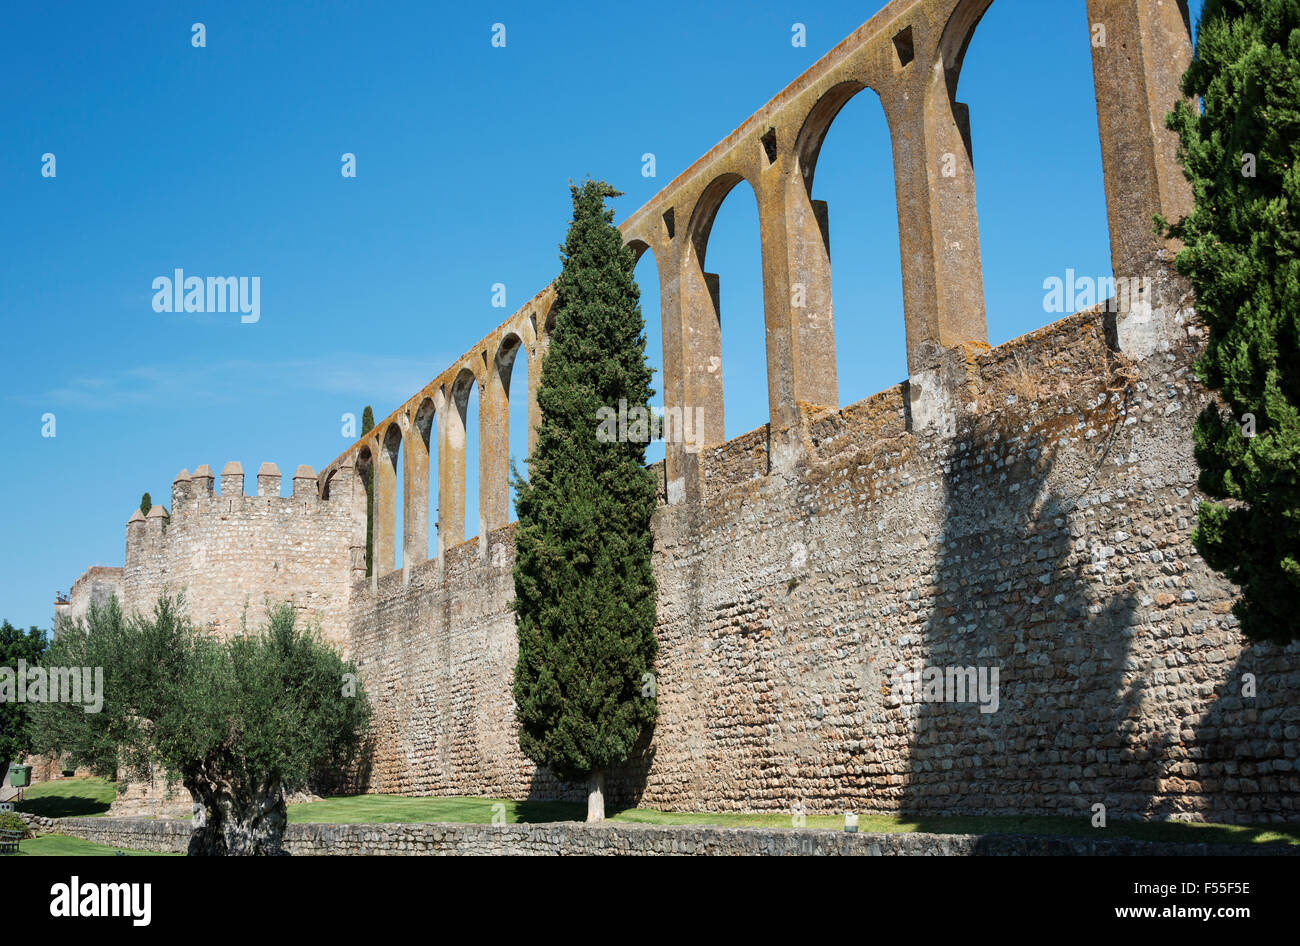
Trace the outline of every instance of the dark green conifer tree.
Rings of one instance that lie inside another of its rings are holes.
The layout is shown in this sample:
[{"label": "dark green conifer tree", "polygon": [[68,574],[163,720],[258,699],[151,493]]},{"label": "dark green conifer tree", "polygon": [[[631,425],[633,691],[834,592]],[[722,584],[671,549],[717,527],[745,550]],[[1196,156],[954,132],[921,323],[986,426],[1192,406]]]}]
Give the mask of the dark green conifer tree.
[{"label": "dark green conifer tree", "polygon": [[1196,56],[1183,78],[1183,93],[1201,99],[1202,111],[1179,102],[1168,123],[1179,134],[1184,167],[1194,193],[1194,212],[1169,230],[1186,243],[1175,264],[1195,289],[1197,310],[1208,328],[1207,345],[1197,365],[1198,377],[1223,400],[1204,409],[1194,428],[1201,489],[1214,501],[1201,504],[1193,542],[1206,561],[1241,587],[1243,596],[1235,609],[1247,638],[1285,643],[1300,635],[1294,609],[1300,600],[1300,0],[1206,0],[1199,26]]},{"label": "dark green conifer tree", "polygon": [[151,498],[149,493],[145,492],[142,496],[140,506],[140,510],[143,515],[147,516],[152,506]]},{"label": "dark green conifer tree", "polygon": [[[6,694],[0,690],[0,731],[0,764],[7,766],[13,762],[20,762],[23,756],[33,749],[29,718],[29,704],[16,701],[12,692]],[[15,627],[5,620],[0,625],[0,667],[8,667],[16,674],[20,661],[25,661],[28,668],[40,664],[49,642],[44,632],[33,626],[27,632]]]},{"label": "dark green conifer tree", "polygon": [[626,247],[603,200],[618,194],[604,182],[572,186],[573,218],[562,251],[563,269],[555,284],[555,328],[543,362],[538,394],[541,419],[527,482],[516,477],[517,505],[515,599],[519,652],[513,687],[523,753],[565,779],[586,779],[589,786],[588,821],[604,820],[604,772],[624,761],[657,713],[654,681],[656,585],[652,567],[651,517],[656,503],[654,478],[645,463],[645,442],[597,437],[603,410],[648,410],[652,373],[644,358],[645,339],[632,251]]}]

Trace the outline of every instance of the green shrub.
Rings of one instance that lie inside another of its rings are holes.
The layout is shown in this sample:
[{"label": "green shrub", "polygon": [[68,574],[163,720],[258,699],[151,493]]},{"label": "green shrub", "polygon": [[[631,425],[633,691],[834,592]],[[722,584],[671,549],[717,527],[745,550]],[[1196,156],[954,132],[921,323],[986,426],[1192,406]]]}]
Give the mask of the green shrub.
[{"label": "green shrub", "polygon": [[1175,265],[1195,289],[1197,311],[1209,332],[1196,367],[1199,379],[1220,396],[1200,413],[1195,429],[1195,456],[1200,468],[1199,487],[1211,500],[1200,504],[1193,544],[1206,563],[1242,588],[1233,610],[1247,639],[1285,645],[1300,638],[1294,608],[1300,592],[1300,257],[1300,5],[1294,0],[1206,0],[1201,18],[1195,57],[1181,82],[1184,95],[1200,99],[1202,109],[1180,101],[1168,125],[1179,133],[1183,163],[1195,197],[1195,210],[1169,232],[1185,241]]},{"label": "green shrub", "polygon": [[23,837],[28,837],[30,832],[26,823],[17,813],[11,812],[0,812],[0,830],[20,831]]}]

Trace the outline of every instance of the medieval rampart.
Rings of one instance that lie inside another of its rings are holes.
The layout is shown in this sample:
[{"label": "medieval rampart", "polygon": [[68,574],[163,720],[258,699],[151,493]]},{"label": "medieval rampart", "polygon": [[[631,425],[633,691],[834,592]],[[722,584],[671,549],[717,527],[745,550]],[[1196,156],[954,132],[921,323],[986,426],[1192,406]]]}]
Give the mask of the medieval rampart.
[{"label": "medieval rampart", "polygon": [[127,524],[124,609],[149,614],[161,592],[184,593],[190,617],[199,626],[224,637],[239,631],[246,614],[250,628],[261,626],[266,604],[291,601],[310,623],[319,625],[324,638],[345,651],[348,646],[346,612],[352,563],[353,510],[342,501],[321,500],[314,471],[300,466],[293,477],[291,495],[281,497],[281,475],[274,464],[263,464],[258,474],[256,495],[245,495],[241,465],[231,462],[224,467],[218,491],[211,468],[202,464],[192,475],[183,469],[172,484],[171,511],[156,503],[146,517],[137,510]]},{"label": "medieval rampart", "polygon": [[[614,799],[669,809],[867,810],[1092,813],[1101,804],[1112,817],[1203,816],[1246,821],[1296,818],[1299,649],[1244,645],[1230,610],[1234,589],[1208,570],[1188,541],[1198,499],[1190,426],[1207,399],[1190,372],[1201,341],[1190,296],[1168,267],[1174,247],[1151,232],[1154,213],[1175,220],[1191,203],[1164,120],[1192,50],[1184,4],[1151,0],[1086,0],[1087,25],[1106,27],[1091,56],[1117,296],[998,348],[987,346],[969,115],[956,96],[964,54],[991,0],[894,0],[620,225],[630,247],[652,254],[659,272],[665,407],[705,418],[698,447],[667,443],[655,529],[659,603],[658,724],[634,760],[609,779]],[[382,792],[551,797],[569,792],[519,755],[509,693],[515,655],[507,465],[510,374],[518,357],[529,364],[526,411],[535,437],[537,383],[554,317],[547,287],[285,500],[213,494],[211,472],[177,479],[172,507],[128,526],[127,601],[143,608],[164,584],[189,588],[197,621],[226,632],[248,596],[295,597],[357,658],[376,709],[370,788]],[[866,88],[879,94],[890,129],[897,194],[909,376],[906,382],[851,406],[839,407],[826,205],[810,196],[821,142],[844,103]],[[758,199],[770,422],[724,443],[718,278],[704,268],[710,228],[721,201],[743,180]],[[480,536],[465,538],[465,476],[478,478]],[[365,570],[366,484],[375,494],[373,575]],[[437,547],[429,556],[429,478],[438,482]],[[480,469],[466,471],[466,430],[477,424]],[[939,700],[917,682],[939,669]]]}]

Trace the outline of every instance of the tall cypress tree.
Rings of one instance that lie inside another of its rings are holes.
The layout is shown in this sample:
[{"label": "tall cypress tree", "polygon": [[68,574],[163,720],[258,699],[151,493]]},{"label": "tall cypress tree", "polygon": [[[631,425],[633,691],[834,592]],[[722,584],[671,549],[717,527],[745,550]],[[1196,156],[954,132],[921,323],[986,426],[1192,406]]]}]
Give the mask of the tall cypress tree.
[{"label": "tall cypress tree", "polygon": [[152,507],[151,497],[149,493],[144,492],[140,504],[140,509],[141,513],[147,516]]},{"label": "tall cypress tree", "polygon": [[596,437],[601,408],[648,409],[652,373],[645,361],[645,339],[632,251],[626,247],[603,200],[619,195],[607,183],[589,181],[572,187],[573,217],[562,251],[563,269],[555,284],[555,328],[543,362],[538,394],[541,419],[527,482],[516,477],[517,503],[515,602],[519,651],[513,687],[522,752],[563,779],[589,781],[588,821],[604,820],[604,772],[627,759],[637,739],[657,715],[652,672],[657,646],[654,634],[656,595],[650,522],[656,503],[654,478],[645,463],[645,443]]},{"label": "tall cypress tree", "polygon": [[1296,0],[1206,0],[1199,26],[1196,57],[1183,78],[1183,93],[1201,97],[1201,112],[1179,102],[1168,123],[1179,134],[1184,167],[1196,198],[1192,214],[1169,230],[1187,243],[1175,263],[1195,289],[1198,312],[1208,328],[1208,342],[1197,364],[1198,377],[1222,399],[1203,410],[1194,429],[1200,488],[1216,502],[1202,502],[1192,542],[1207,562],[1241,587],[1243,596],[1234,609],[1247,638],[1285,643],[1300,635],[1294,615],[1300,596],[1300,2]]},{"label": "tall cypress tree", "polygon": [[[371,576],[373,565],[373,535],[374,513],[374,463],[378,462],[378,458],[373,458],[372,463],[372,471],[367,483],[367,514],[365,563],[366,561],[366,577]],[[362,438],[374,428],[374,418],[371,406],[367,405],[363,411],[361,434]]]}]

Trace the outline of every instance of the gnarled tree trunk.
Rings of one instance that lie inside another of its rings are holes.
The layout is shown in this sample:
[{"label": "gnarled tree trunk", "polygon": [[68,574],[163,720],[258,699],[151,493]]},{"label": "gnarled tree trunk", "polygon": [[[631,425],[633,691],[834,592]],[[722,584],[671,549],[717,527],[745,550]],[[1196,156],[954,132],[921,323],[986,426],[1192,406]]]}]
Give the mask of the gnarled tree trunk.
[{"label": "gnarled tree trunk", "polygon": [[194,776],[184,780],[195,800],[193,827],[187,853],[191,856],[249,856],[282,854],[283,835],[287,822],[287,811],[282,785],[277,782],[244,787],[235,785],[228,780]]}]

